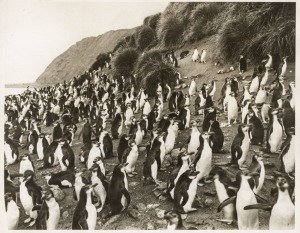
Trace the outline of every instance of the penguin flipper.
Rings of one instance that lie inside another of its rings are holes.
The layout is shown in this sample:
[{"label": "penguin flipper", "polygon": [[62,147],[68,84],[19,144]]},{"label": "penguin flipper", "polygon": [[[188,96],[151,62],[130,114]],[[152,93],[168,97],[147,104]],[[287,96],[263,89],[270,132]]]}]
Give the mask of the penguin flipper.
[{"label": "penguin flipper", "polygon": [[185,193],[182,193],[182,197],[183,199],[180,205],[183,206],[187,203],[189,196],[187,192],[183,192]]},{"label": "penguin flipper", "polygon": [[122,191],[122,192],[125,197],[127,201],[127,202],[128,207],[131,201],[131,199],[129,193],[125,187]]},{"label": "penguin flipper", "polygon": [[259,209],[269,211],[271,211],[272,207],[271,205],[265,204],[252,204],[254,205],[249,205],[244,207],[244,210]]},{"label": "penguin flipper", "polygon": [[77,199],[76,190],[75,192],[75,187],[74,185],[73,192],[73,197],[75,201],[79,201]]},{"label": "penguin flipper", "polygon": [[224,207],[233,202],[236,200],[236,196],[231,196],[233,197],[230,197],[225,200],[221,203],[220,204],[217,209],[217,212],[220,212]]}]

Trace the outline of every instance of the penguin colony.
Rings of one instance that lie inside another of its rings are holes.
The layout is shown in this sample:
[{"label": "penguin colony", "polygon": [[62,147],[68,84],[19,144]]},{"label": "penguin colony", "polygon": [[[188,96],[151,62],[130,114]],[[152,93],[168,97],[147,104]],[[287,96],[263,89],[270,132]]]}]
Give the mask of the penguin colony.
[{"label": "penguin colony", "polygon": [[[151,100],[145,89],[136,90],[134,77],[114,79],[103,73],[95,71],[87,74],[88,78],[80,82],[76,77],[67,82],[30,91],[29,89],[22,94],[13,96],[7,96],[5,100],[5,138],[4,143],[5,165],[5,205],[8,229],[18,229],[28,227],[39,229],[58,229],[58,224],[63,222],[60,207],[63,203],[56,198],[55,191],[58,187],[66,192],[71,189],[73,194],[71,206],[68,210],[72,214],[69,225],[71,229],[82,230],[102,229],[98,219],[104,222],[113,216],[127,211],[130,206],[136,204],[133,195],[139,190],[131,189],[130,183],[134,179],[144,186],[160,187],[165,184],[162,202],[168,203],[170,209],[163,214],[166,221],[165,229],[186,229],[181,214],[196,214],[200,220],[202,210],[196,207],[195,202],[210,186],[219,205],[215,211],[219,213],[215,221],[230,225],[239,229],[260,229],[258,208],[269,211],[268,229],[294,229],[295,223],[294,189],[295,185],[295,82],[286,83],[287,57],[282,58],[282,64],[276,67],[272,64],[272,54],[267,54],[268,58],[255,68],[250,81],[243,81],[243,75],[247,70],[247,62],[244,56],[240,57],[238,75],[226,78],[222,88],[217,91],[216,78],[199,86],[196,82],[197,76],[192,76],[188,90],[174,90],[162,80],[157,85],[155,100]],[[193,62],[207,63],[207,50],[203,48],[201,55],[196,48],[191,56]],[[226,144],[223,131],[228,127],[235,128],[233,139]],[[269,157],[276,158],[275,170],[268,168],[266,163]],[[174,50],[165,56],[178,65]],[[264,197],[260,196],[267,182],[273,189],[265,191]],[[188,59],[189,50],[184,52],[180,59]],[[80,153],[74,153],[74,148],[80,148]],[[11,175],[11,168],[19,170]],[[222,164],[217,160],[228,161]],[[220,98],[216,99],[216,92]],[[113,160],[118,162],[111,164]]]}]

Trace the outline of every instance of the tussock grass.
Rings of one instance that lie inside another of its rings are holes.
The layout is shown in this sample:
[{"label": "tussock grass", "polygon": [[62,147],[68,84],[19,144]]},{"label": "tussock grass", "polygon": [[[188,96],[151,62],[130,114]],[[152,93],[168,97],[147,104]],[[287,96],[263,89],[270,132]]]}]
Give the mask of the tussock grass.
[{"label": "tussock grass", "polygon": [[157,84],[158,82],[167,83],[172,86],[174,85],[175,69],[171,66],[164,63],[163,58],[163,50],[152,50],[147,52],[142,56],[139,59],[136,65],[135,71],[136,75],[136,82],[138,86],[146,89],[150,96],[154,96],[156,91]]},{"label": "tussock grass", "polygon": [[156,35],[155,31],[150,27],[148,26],[142,26],[135,34],[135,42],[137,47],[141,50],[143,50],[149,47],[149,45],[151,45],[155,39]]},{"label": "tussock grass", "polygon": [[157,14],[152,15],[145,18],[143,24],[148,26],[152,28],[154,30],[156,30],[158,23],[161,17],[161,13],[157,13]]},{"label": "tussock grass", "polygon": [[117,74],[122,75],[123,75],[126,77],[131,75],[134,68],[135,64],[137,61],[139,55],[136,49],[131,48],[127,48],[129,49],[126,49],[117,55],[116,59],[115,60],[114,66]]}]

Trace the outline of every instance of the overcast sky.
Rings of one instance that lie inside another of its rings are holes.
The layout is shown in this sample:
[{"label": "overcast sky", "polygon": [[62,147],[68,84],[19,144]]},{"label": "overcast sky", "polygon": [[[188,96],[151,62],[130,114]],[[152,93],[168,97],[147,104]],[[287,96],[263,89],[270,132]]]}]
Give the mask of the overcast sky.
[{"label": "overcast sky", "polygon": [[50,63],[56,57],[65,51],[72,45],[83,38],[93,36],[97,36],[111,30],[130,28],[141,25],[145,17],[163,11],[166,7],[169,1],[133,2],[126,2],[122,1],[114,2],[108,2],[92,0],[21,0],[0,0],[0,58],[1,62],[0,69],[0,74],[5,83],[21,83],[34,82]]}]

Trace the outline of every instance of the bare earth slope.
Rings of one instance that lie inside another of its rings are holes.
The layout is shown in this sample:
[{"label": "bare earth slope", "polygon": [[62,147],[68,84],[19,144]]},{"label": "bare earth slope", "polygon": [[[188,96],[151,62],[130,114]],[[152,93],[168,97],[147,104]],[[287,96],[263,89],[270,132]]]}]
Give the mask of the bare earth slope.
[{"label": "bare earth slope", "polygon": [[52,61],[42,74],[40,75],[36,81],[36,83],[45,84],[54,84],[65,80],[69,80],[75,76],[83,73],[88,70],[95,60],[99,53],[104,53],[112,51],[118,42],[126,36],[132,34],[135,29],[120,29],[122,30],[110,31],[97,37],[89,37],[82,40],[73,45],[67,50]]}]

